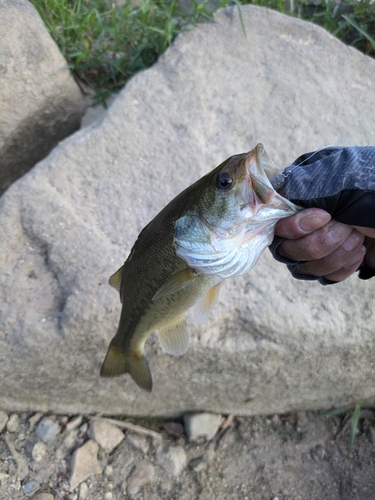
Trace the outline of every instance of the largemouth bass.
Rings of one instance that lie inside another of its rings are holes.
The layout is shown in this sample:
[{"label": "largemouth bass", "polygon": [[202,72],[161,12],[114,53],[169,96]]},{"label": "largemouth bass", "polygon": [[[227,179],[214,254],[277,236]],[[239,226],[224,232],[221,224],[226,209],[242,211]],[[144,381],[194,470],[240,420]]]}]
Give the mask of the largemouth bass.
[{"label": "largemouth bass", "polygon": [[156,330],[163,350],[169,354],[182,355],[188,349],[189,335],[186,320],[186,311],[198,302],[200,319],[204,320],[215,301],[220,283],[227,278],[244,274],[253,267],[264,250],[272,241],[276,222],[297,212],[299,208],[276,192],[268,180],[279,172],[264,150],[263,145],[259,144],[248,153],[232,156],[174,198],[140,233],[125,264],[110,278],[109,283],[119,291],[122,307],[118,330],[111,342],[101,370],[101,376],[112,377],[128,372],[141,389],[152,392],[152,377],[144,351],[144,345],[149,335]]}]

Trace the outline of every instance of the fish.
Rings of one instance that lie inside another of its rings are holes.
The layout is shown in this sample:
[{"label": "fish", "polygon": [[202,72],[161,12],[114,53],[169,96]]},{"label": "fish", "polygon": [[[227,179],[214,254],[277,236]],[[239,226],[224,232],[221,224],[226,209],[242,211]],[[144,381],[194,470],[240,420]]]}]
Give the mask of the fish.
[{"label": "fish", "polygon": [[267,154],[261,143],[248,152],[232,156],[180,193],[149,222],[140,233],[125,263],[108,281],[119,293],[122,306],[118,329],[110,344],[100,372],[102,377],[115,377],[128,372],[140,388],[151,393],[153,383],[148,361],[144,352],[145,341],[156,330],[162,350],[178,357],[187,351],[189,343],[189,333],[187,323],[187,311],[196,304],[200,322],[204,322],[216,301],[220,285],[226,279],[249,272],[267,246],[272,242],[275,225],[279,219],[293,215],[299,208],[276,192],[269,180],[279,172]]}]

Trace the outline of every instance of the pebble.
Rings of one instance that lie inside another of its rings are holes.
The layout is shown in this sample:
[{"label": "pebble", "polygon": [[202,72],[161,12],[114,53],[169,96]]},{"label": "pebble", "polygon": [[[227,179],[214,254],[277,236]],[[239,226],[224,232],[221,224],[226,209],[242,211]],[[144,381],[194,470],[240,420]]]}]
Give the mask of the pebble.
[{"label": "pebble", "polygon": [[149,440],[144,436],[133,434],[129,433],[131,434],[127,434],[127,441],[133,446],[145,454],[148,452],[150,444],[149,445]]},{"label": "pebble", "polygon": [[40,484],[34,481],[27,481],[23,486],[22,488],[25,495],[29,495],[36,491],[39,488]]},{"label": "pebble", "polygon": [[40,412],[38,412],[33,415],[33,416],[29,418],[28,423],[29,421],[29,425],[30,431],[32,431],[37,423],[38,423],[43,416],[44,415]]},{"label": "pebble", "polygon": [[79,500],[85,500],[87,497],[89,490],[87,483],[83,482],[80,484],[79,491]]},{"label": "pebble", "polygon": [[297,411],[297,423],[298,427],[302,428],[306,427],[309,423],[307,416],[305,411]]},{"label": "pebble", "polygon": [[0,412],[0,432],[2,432],[6,425],[8,421],[8,416],[5,412],[1,411]]},{"label": "pebble", "polygon": [[199,472],[207,468],[207,464],[203,458],[204,457],[199,457],[195,459],[192,459],[189,463],[190,468],[192,468],[195,472]]},{"label": "pebble", "polygon": [[66,425],[66,429],[68,432],[73,430],[80,426],[83,418],[82,415],[80,415],[70,420]]},{"label": "pebble", "polygon": [[41,462],[44,458],[46,454],[47,450],[47,447],[45,443],[41,441],[37,441],[33,447],[32,452],[32,458],[37,462]]},{"label": "pebble", "polygon": [[102,468],[97,458],[97,454],[99,450],[99,446],[97,442],[91,439],[75,451],[72,457],[70,484],[70,491],[73,491],[76,487],[90,476],[94,474],[99,474],[102,472]]},{"label": "pebble", "polygon": [[316,445],[315,447],[310,450],[311,458],[312,456],[313,460],[317,462],[321,460],[325,457],[326,452],[324,447],[321,445]]},{"label": "pebble", "polygon": [[113,467],[111,465],[107,465],[105,468],[104,473],[107,476],[111,476],[113,473]]},{"label": "pebble", "polygon": [[19,425],[20,419],[18,415],[16,414],[12,414],[7,422],[6,427],[8,432],[13,433],[17,431]]},{"label": "pebble", "polygon": [[34,500],[54,500],[54,495],[50,493],[40,493],[32,497],[33,499]]},{"label": "pebble", "polygon": [[127,486],[128,492],[130,496],[136,495],[139,491],[144,485],[153,481],[155,476],[155,470],[152,464],[146,460],[144,460],[137,465],[130,475],[127,480]]},{"label": "pebble", "polygon": [[185,430],[188,437],[189,441],[193,441],[199,438],[203,438],[207,440],[211,440],[215,435],[219,428],[221,420],[221,415],[214,414],[208,413],[198,413],[194,414],[188,414],[184,415],[184,420]]},{"label": "pebble", "polygon": [[375,444],[375,428],[372,426],[369,427],[370,439],[372,444]]},{"label": "pebble", "polygon": [[60,426],[58,423],[47,417],[43,417],[41,421],[38,424],[36,430],[36,434],[39,439],[48,445],[52,443],[55,438],[61,431]]},{"label": "pebble", "polygon": [[83,424],[82,424],[80,428],[81,435],[82,434],[86,434],[87,432],[88,426],[87,422]]},{"label": "pebble", "polygon": [[88,436],[96,441],[107,453],[111,453],[122,441],[125,437],[123,432],[119,428],[114,425],[103,420],[94,420],[90,425],[88,432]]},{"label": "pebble", "polygon": [[182,446],[173,446],[165,448],[163,446],[159,446],[156,452],[156,456],[157,460],[162,467],[167,470],[168,473],[175,477],[178,477],[186,466],[187,464],[187,457],[184,450]]}]

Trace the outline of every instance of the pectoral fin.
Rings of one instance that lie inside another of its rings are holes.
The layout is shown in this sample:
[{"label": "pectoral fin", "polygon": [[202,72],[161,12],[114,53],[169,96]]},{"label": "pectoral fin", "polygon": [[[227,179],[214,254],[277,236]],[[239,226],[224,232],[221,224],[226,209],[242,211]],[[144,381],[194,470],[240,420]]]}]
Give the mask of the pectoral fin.
[{"label": "pectoral fin", "polygon": [[169,278],[155,294],[152,299],[154,301],[161,298],[177,292],[185,288],[191,281],[197,277],[197,273],[191,268],[188,267],[180,271]]},{"label": "pectoral fin", "polygon": [[122,277],[123,267],[125,266],[121,266],[121,268],[116,271],[110,278],[108,283],[120,293],[121,277]]},{"label": "pectoral fin", "polygon": [[209,315],[217,300],[220,284],[220,283],[211,288],[195,305],[195,312],[197,320],[202,325],[207,319]]},{"label": "pectoral fin", "polygon": [[187,326],[186,316],[184,314],[174,322],[169,324],[162,328],[158,329],[158,335],[161,347],[166,352],[173,355],[182,355],[187,351],[189,343],[189,334]]},{"label": "pectoral fin", "polygon": [[136,355],[132,356],[126,355],[119,349],[111,344],[110,346],[102,366],[100,376],[105,377],[115,377],[128,372],[139,387],[148,392],[152,392],[152,378],[147,359],[144,355]]}]

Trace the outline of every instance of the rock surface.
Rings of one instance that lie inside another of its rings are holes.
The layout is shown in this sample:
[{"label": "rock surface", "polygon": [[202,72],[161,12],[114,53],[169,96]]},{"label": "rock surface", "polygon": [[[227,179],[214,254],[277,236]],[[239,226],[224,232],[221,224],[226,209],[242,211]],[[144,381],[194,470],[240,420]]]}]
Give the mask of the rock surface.
[{"label": "rock surface", "polygon": [[13,182],[27,171],[42,158],[62,139],[76,130],[79,126],[81,117],[88,104],[71,75],[66,62],[32,4],[25,0],[0,0],[0,154],[0,194]]},{"label": "rock surface", "polygon": [[373,396],[373,366],[375,339],[373,333],[375,280],[361,282],[355,277],[331,288],[292,280],[283,266],[266,254],[250,274],[224,283],[217,305],[207,324],[200,326],[191,320],[191,346],[185,355],[177,359],[162,352],[154,335],[147,341],[146,350],[154,380],[153,394],[142,392],[127,375],[116,379],[100,379],[99,372],[107,347],[117,328],[120,311],[119,295],[108,285],[108,277],[121,265],[141,229],[172,197],[230,155],[248,150],[261,140],[278,165],[286,165],[302,153],[330,144],[368,144],[373,142],[375,61],[339,42],[319,27],[259,7],[243,6],[242,11],[247,37],[243,33],[236,8],[219,11],[215,23],[207,23],[181,35],[154,67],[134,77],[119,96],[103,120],[62,142],[49,156],[5,194],[0,202],[1,297],[0,371],[2,382],[0,408],[50,410],[69,413],[103,411],[109,414],[164,415],[198,411],[243,414],[273,413],[296,409],[323,408]]}]

